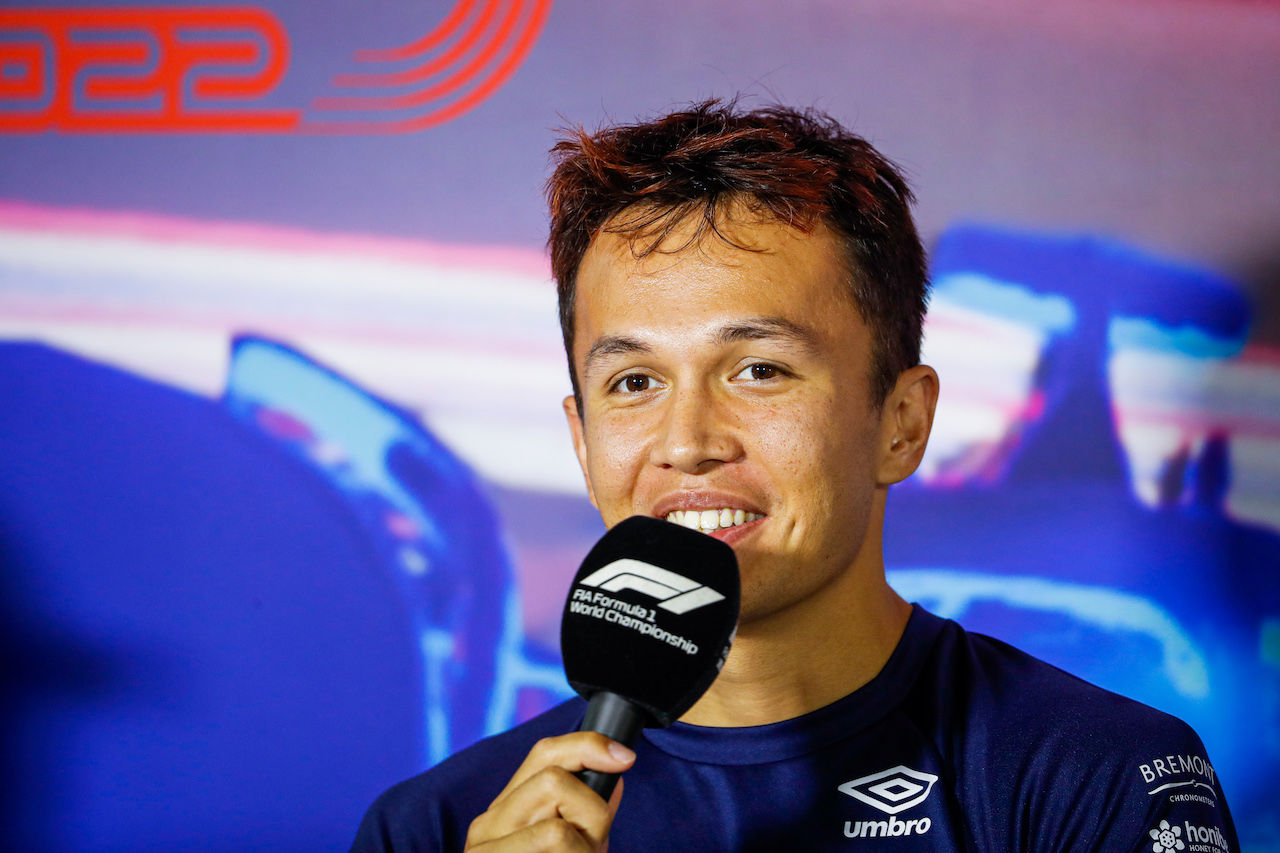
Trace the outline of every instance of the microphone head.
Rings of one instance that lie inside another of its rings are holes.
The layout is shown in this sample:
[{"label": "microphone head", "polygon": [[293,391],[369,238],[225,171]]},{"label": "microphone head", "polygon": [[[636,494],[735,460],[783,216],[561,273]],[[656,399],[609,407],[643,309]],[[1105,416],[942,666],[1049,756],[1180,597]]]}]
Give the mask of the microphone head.
[{"label": "microphone head", "polygon": [[666,727],[685,713],[714,681],[728,654],[738,621],[740,588],[737,560],[731,547],[709,535],[663,520],[635,515],[611,528],[588,553],[572,584],[562,620],[561,647],[568,682],[585,700],[602,690],[618,694],[644,709],[657,727]]}]

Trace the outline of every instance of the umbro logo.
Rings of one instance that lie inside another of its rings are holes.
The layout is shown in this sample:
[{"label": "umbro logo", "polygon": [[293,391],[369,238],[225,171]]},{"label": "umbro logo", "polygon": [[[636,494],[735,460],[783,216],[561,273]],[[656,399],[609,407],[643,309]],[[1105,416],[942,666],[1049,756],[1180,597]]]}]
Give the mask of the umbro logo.
[{"label": "umbro logo", "polygon": [[895,815],[925,801],[938,777],[932,774],[922,772],[901,765],[847,782],[839,786],[840,791],[887,814]]},{"label": "umbro logo", "polygon": [[581,586],[597,588],[613,592],[628,589],[637,591],[660,601],[659,607],[670,612],[681,614],[723,600],[724,596],[709,587],[704,586],[679,574],[636,559],[625,558],[613,561],[580,581]]}]

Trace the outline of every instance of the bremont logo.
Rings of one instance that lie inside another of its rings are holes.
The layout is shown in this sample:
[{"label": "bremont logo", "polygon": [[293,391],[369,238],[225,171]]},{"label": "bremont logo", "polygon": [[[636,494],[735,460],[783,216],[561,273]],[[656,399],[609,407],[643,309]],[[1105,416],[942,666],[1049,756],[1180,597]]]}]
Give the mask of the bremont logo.
[{"label": "bremont logo", "polygon": [[724,599],[720,593],[674,572],[632,558],[624,558],[612,562],[580,581],[581,586],[597,588],[612,592],[628,589],[637,591],[660,601],[659,607],[672,613],[681,614]]}]

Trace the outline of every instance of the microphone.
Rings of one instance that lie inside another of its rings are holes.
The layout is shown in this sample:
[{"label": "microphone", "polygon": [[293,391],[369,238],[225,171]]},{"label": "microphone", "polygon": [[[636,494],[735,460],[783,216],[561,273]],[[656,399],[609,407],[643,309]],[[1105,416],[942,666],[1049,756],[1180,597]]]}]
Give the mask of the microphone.
[{"label": "microphone", "polygon": [[[580,730],[599,732],[631,748],[643,727],[665,728],[682,716],[713,683],[729,653],[739,614],[740,586],[737,562],[732,548],[711,536],[659,519],[635,515],[616,525],[601,538],[586,557],[571,586],[562,621],[561,647],[568,684],[590,704]],[[585,770],[575,774],[607,801],[616,786],[618,775]]]}]

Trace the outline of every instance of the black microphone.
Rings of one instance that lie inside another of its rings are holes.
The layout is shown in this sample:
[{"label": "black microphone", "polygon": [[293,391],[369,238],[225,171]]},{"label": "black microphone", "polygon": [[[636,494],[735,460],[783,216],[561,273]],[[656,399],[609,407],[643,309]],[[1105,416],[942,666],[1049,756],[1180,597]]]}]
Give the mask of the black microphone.
[{"label": "black microphone", "polygon": [[[706,534],[659,519],[635,515],[610,529],[588,553],[572,584],[562,620],[561,647],[568,683],[590,704],[580,730],[599,732],[631,748],[643,727],[667,727],[685,713],[713,683],[728,654],[737,626],[741,585],[733,548]],[[585,770],[575,774],[607,801],[616,786],[618,775]]]}]

